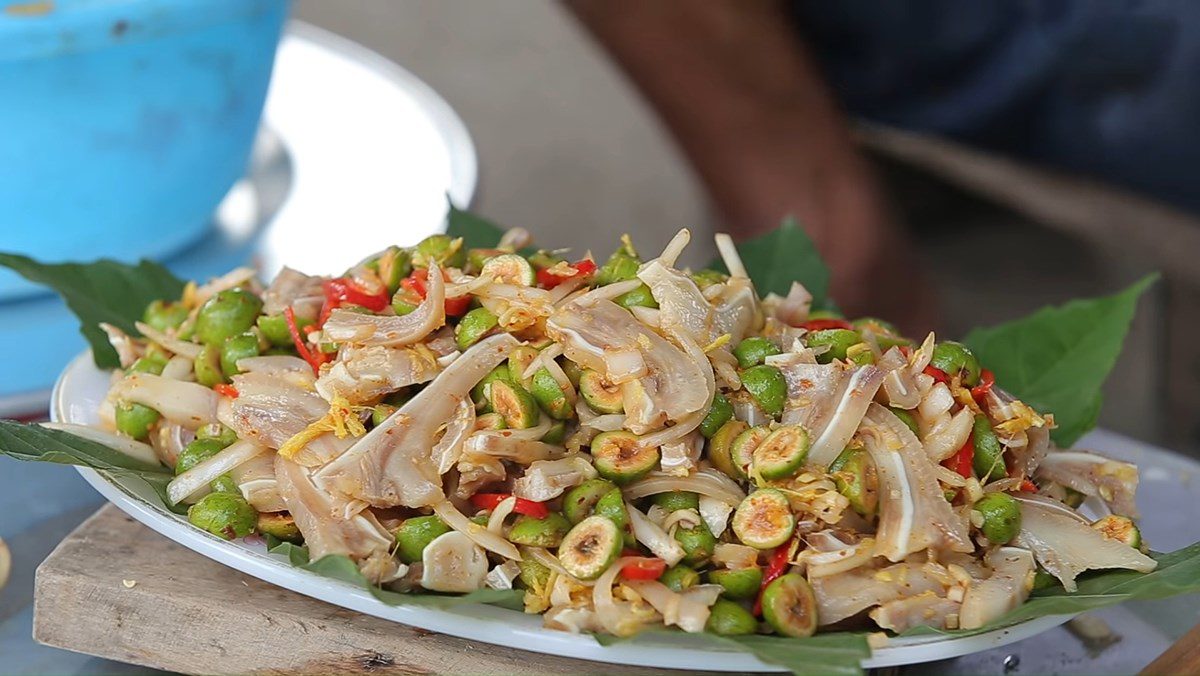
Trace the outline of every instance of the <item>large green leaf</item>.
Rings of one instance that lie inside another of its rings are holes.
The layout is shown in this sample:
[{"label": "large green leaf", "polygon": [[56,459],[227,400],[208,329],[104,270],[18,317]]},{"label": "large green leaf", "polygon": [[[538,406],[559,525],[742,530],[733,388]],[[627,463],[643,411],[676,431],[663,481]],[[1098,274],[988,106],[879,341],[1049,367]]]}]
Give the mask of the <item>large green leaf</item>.
[{"label": "large green leaf", "polygon": [[1035,591],[1025,603],[999,619],[979,629],[946,631],[922,627],[909,631],[905,635],[920,635],[933,633],[960,636],[975,635],[1011,626],[1029,620],[1047,616],[1075,614],[1107,607],[1131,600],[1152,600],[1187,594],[1200,593],[1200,542],[1169,553],[1150,553],[1159,565],[1154,571],[1145,574],[1129,570],[1113,570],[1087,573],[1077,579],[1077,592],[1068,592],[1059,585]]},{"label": "large green leaf", "polygon": [[523,592],[516,590],[483,589],[462,595],[448,595],[428,593],[401,593],[382,589],[370,583],[351,559],[343,555],[326,555],[314,562],[310,562],[307,548],[286,542],[280,542],[270,547],[270,553],[287,557],[292,565],[322,576],[343,581],[368,591],[376,598],[387,605],[413,605],[437,608],[445,608],[468,603],[484,603],[516,610],[523,609]]},{"label": "large green leaf", "polygon": [[471,212],[457,208],[453,203],[448,201],[447,228],[447,234],[453,237],[462,237],[467,247],[476,248],[493,248],[498,245],[505,231],[503,228],[489,220]]},{"label": "large green leaf", "polygon": [[[772,292],[786,297],[793,281],[801,282],[812,296],[814,309],[828,307],[828,290],[830,273],[811,239],[794,218],[788,217],[779,227],[765,234],[745,241],[737,245],[737,249],[757,291],[763,296]],[[717,259],[710,266],[716,269],[728,272],[721,260]]]},{"label": "large green leaf", "polygon": [[843,632],[818,635],[804,639],[754,635],[748,636],[717,638],[718,642],[733,646],[750,653],[764,662],[785,667],[797,676],[842,675],[851,676],[864,673],[860,664],[871,656],[871,651],[867,641],[867,634],[860,632]]},{"label": "large green leaf", "polygon": [[101,368],[116,368],[119,364],[118,357],[98,323],[106,322],[136,335],[135,322],[141,318],[146,307],[151,301],[179,298],[185,284],[165,268],[150,260],[143,260],[134,266],[107,259],[85,264],[79,263],[45,264],[21,255],[0,252],[0,264],[13,270],[30,281],[46,285],[57,292],[80,321],[80,330],[90,345],[96,365]]},{"label": "large green leaf", "polygon": [[1085,300],[1076,300],[1057,307],[1046,307],[1024,318],[994,327],[972,331],[964,340],[994,374],[1001,386],[1039,411],[1053,413],[1058,426],[1051,434],[1060,447],[1068,447],[1095,425],[1102,401],[1101,388],[1120,353],[1140,296],[1158,277],[1151,274],[1114,296]]},{"label": "large green leaf", "polygon": [[174,511],[166,495],[166,486],[174,476],[171,470],[161,465],[150,465],[104,445],[64,431],[51,429],[35,424],[27,424],[9,420],[0,420],[0,454],[24,461],[50,462],[88,467],[106,474],[138,478],[154,489],[164,508]]}]

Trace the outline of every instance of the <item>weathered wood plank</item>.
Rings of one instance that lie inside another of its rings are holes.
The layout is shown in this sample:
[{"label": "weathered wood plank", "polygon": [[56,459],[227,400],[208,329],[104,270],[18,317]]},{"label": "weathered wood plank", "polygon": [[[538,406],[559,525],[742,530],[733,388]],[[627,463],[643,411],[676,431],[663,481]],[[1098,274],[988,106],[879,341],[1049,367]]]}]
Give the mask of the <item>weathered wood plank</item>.
[{"label": "weathered wood plank", "polygon": [[211,674],[308,674],[353,673],[361,674],[672,673],[542,655],[445,636],[362,615],[273,586],[223,566],[171,542],[108,506],[84,523],[55,550],[38,569],[35,587],[34,638],[42,643],[92,655],[171,671]]}]

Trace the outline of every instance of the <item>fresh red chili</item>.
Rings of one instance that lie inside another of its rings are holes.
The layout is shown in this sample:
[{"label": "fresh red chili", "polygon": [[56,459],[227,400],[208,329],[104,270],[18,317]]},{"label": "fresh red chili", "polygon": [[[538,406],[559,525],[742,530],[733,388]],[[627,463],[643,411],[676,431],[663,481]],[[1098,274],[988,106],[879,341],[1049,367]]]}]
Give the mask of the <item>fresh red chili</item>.
[{"label": "fresh red chili", "polygon": [[[416,294],[423,300],[427,294],[428,269],[420,268],[413,271],[410,276],[401,281],[401,288]],[[460,316],[468,311],[471,300],[469,294],[445,299],[445,313],[450,316]]]},{"label": "fresh red chili", "polygon": [[366,308],[374,312],[381,312],[389,303],[389,298],[386,290],[372,294],[363,290],[348,278],[335,278],[324,282],[323,287],[327,302],[335,306],[347,303],[358,305]]},{"label": "fresh red chili", "polygon": [[309,349],[297,326],[294,311],[289,305],[283,312],[291,337],[299,355],[311,366],[315,374],[319,375],[320,367],[325,361],[325,354],[319,351],[314,352]]},{"label": "fresh red chili", "polygon": [[763,577],[759,592],[753,607],[753,613],[756,617],[761,615],[763,593],[769,584],[784,574],[790,565],[790,550],[793,541],[789,540],[775,549],[772,553]]},{"label": "fresh red chili", "polygon": [[990,370],[985,368],[981,370],[980,377],[980,384],[970,389],[970,393],[976,401],[981,403],[984,401],[994,385],[995,381],[994,373]]},{"label": "fresh red chili", "polygon": [[810,320],[801,323],[800,327],[810,331],[816,331],[832,329],[852,329],[852,324],[844,319],[832,318],[822,318]]},{"label": "fresh red chili", "polygon": [[925,367],[923,372],[927,375],[934,377],[935,381],[948,384],[950,380],[949,376],[943,371],[931,365]]},{"label": "fresh red chili", "polygon": [[223,396],[231,398],[237,398],[239,394],[238,390],[232,385],[225,383],[219,383],[211,387],[214,391]]},{"label": "fresh red chili", "polygon": [[538,285],[543,288],[550,289],[566,281],[579,276],[589,275],[595,271],[597,267],[594,261],[587,259],[582,259],[570,265],[572,271],[568,274],[560,275],[551,271],[554,268],[542,268],[537,271],[536,276]]},{"label": "fresh red chili", "polygon": [[642,557],[634,561],[626,563],[622,568],[620,574],[622,578],[633,580],[656,580],[660,578],[667,568],[666,562],[663,559]]},{"label": "fresh red chili", "polygon": [[954,471],[965,478],[970,478],[973,474],[973,461],[975,450],[972,438],[969,436],[967,440],[961,448],[953,455],[942,462],[942,465]]},{"label": "fresh red chili", "polygon": [[[533,501],[517,497],[513,512],[539,519],[544,518],[549,514],[549,510],[544,503]],[[509,493],[477,493],[470,498],[471,503],[478,509],[493,510],[503,501],[513,495]]]},{"label": "fresh red chili", "polygon": [[1024,492],[1037,493],[1038,487],[1032,481],[1028,479],[1024,479],[1021,484],[1019,490]]}]

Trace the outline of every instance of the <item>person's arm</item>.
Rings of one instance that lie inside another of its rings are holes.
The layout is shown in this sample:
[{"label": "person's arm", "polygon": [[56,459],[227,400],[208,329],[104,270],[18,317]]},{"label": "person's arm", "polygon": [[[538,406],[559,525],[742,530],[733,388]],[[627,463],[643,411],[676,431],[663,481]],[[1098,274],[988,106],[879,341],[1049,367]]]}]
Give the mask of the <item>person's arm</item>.
[{"label": "person's arm", "polygon": [[811,235],[833,269],[833,294],[849,311],[905,311],[897,303],[881,297],[877,284],[880,274],[896,262],[911,266],[910,246],[891,220],[866,163],[854,146],[845,119],[778,1],[765,0],[568,0],[567,6],[624,69],[661,116],[705,186],[720,219],[738,236],[749,236],[773,228],[786,215],[794,215]]}]

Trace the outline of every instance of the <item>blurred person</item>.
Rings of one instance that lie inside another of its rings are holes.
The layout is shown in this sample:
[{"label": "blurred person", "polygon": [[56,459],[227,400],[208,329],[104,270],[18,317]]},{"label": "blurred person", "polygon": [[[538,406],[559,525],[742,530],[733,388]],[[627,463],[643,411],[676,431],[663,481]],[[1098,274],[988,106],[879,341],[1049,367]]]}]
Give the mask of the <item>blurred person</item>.
[{"label": "blurred person", "polygon": [[790,213],[799,219],[832,267],[832,292],[846,312],[904,318],[910,328],[931,326],[932,303],[910,235],[894,221],[868,163],[855,146],[846,114],[917,131],[942,135],[999,152],[1120,183],[1190,210],[1200,210],[1200,193],[1194,189],[1200,149],[1200,2],[1128,2],[1080,0],[908,0],[903,2],[772,0],[567,0],[576,17],[624,69],[661,116],[700,178],[723,225],[742,238],[768,230]]}]

